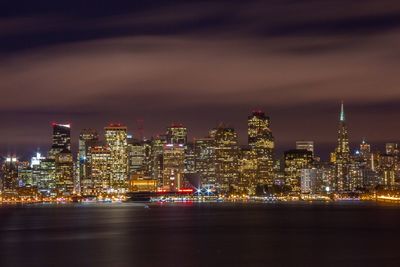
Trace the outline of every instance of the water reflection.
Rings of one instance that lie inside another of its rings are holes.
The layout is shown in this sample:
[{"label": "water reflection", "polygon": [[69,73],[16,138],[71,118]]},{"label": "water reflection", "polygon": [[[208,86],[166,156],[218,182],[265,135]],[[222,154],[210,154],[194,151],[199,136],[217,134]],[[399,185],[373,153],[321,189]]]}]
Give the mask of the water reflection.
[{"label": "water reflection", "polygon": [[82,205],[9,207],[0,209],[0,266],[178,266],[293,266],[310,264],[317,265],[343,265],[347,266],[383,264],[394,266],[398,263],[397,246],[400,230],[397,225],[400,220],[400,208],[393,206],[382,206],[371,204],[347,205],[327,204],[231,204],[227,203],[195,204],[150,204],[148,208],[141,204],[128,204]]}]

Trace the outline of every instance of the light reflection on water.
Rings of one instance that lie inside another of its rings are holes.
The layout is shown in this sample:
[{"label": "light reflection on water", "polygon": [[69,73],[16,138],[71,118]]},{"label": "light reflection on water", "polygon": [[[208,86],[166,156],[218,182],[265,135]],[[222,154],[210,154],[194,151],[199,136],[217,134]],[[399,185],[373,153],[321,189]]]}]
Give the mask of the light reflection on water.
[{"label": "light reflection on water", "polygon": [[38,205],[17,207],[1,207],[0,212],[0,266],[189,266],[294,266],[310,264],[317,265],[342,265],[349,266],[362,265],[366,266],[375,264],[395,266],[399,261],[397,254],[397,243],[400,236],[400,207],[388,205],[379,205],[372,203],[287,203],[281,204],[199,203],[174,204],[170,203],[158,204],[121,203],[115,204]]}]

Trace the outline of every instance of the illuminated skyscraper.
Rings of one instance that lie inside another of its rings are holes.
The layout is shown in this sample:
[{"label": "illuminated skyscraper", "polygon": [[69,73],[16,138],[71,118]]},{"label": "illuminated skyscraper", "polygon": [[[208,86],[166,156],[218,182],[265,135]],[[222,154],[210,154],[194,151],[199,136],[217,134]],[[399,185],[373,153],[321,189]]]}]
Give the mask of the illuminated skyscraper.
[{"label": "illuminated skyscraper", "polygon": [[393,189],[395,185],[396,175],[396,155],[384,154],[379,157],[379,175],[380,179],[379,183],[385,187],[387,189]]},{"label": "illuminated skyscraper", "polygon": [[103,194],[112,193],[111,191],[112,163],[112,155],[111,150],[107,147],[98,145],[90,147],[88,154],[90,160],[91,170],[90,175],[91,181],[90,186],[84,188],[82,195],[99,195]]},{"label": "illuminated skyscraper", "polygon": [[105,136],[106,144],[109,148],[111,153],[110,157],[111,163],[111,186],[112,190],[116,193],[121,193],[125,192],[127,187],[128,171],[128,165],[127,142],[127,127],[120,124],[111,124],[105,128]]},{"label": "illuminated skyscraper", "polygon": [[52,196],[52,197],[56,196],[56,167],[55,160],[53,159],[47,158],[49,159],[45,159],[41,160],[39,168],[37,169],[38,185],[38,189],[39,191],[42,195],[47,197]]},{"label": "illuminated skyscraper", "polygon": [[364,141],[363,139],[360,145],[360,154],[363,158],[368,159],[370,158],[371,148],[370,144],[366,143],[365,139]]},{"label": "illuminated skyscraper", "polygon": [[150,166],[151,166],[152,177],[153,179],[158,181],[158,185],[160,188],[163,184],[163,156],[164,146],[166,142],[165,136],[159,136],[154,138],[151,142],[151,162]]},{"label": "illuminated skyscraper", "polygon": [[187,143],[187,128],[182,125],[183,124],[174,123],[169,127],[167,129],[167,134],[166,132],[167,142],[169,144],[179,144],[186,145]]},{"label": "illuminated skyscraper", "polygon": [[46,160],[45,159],[40,152],[37,152],[35,156],[31,158],[30,167],[31,167],[32,177],[32,186],[36,186],[37,188],[40,177],[40,165],[42,160]]},{"label": "illuminated skyscraper", "polygon": [[242,148],[239,155],[239,167],[240,189],[240,193],[249,194],[255,194],[255,189],[258,183],[257,178],[257,172],[258,160],[256,152],[254,149],[244,149]]},{"label": "illuminated skyscraper", "polygon": [[90,148],[94,146],[98,145],[99,137],[97,131],[93,129],[83,129],[79,136],[79,141],[78,164],[78,181],[77,181],[80,185],[79,189],[83,189],[87,186],[90,186],[91,181],[90,174],[91,169],[91,164],[88,155]]},{"label": "illuminated skyscraper", "polygon": [[71,196],[74,192],[74,179],[73,164],[73,160],[71,152],[67,150],[64,150],[56,154],[55,159],[56,186],[57,194],[61,196]]},{"label": "illuminated skyscraper", "polygon": [[300,188],[301,184],[301,173],[302,169],[309,169],[313,161],[313,156],[311,151],[305,150],[294,150],[284,151],[284,160],[285,170],[284,168],[285,173],[286,183],[292,187],[292,191],[300,192]]},{"label": "illuminated skyscraper", "polygon": [[18,181],[18,162],[17,158],[13,157],[7,157],[4,162],[2,166],[2,174],[1,181],[3,197],[14,197],[17,195]]},{"label": "illuminated skyscraper", "polygon": [[335,185],[335,191],[345,191],[349,189],[349,183],[348,179],[350,159],[350,152],[348,135],[346,122],[343,102],[342,101],[339,121],[338,140],[338,144],[335,153],[336,160],[335,163],[335,174],[336,178]]},{"label": "illuminated skyscraper", "polygon": [[177,191],[184,187],[184,167],[185,149],[183,144],[165,144],[163,150],[163,189],[170,191]]},{"label": "illuminated skyscraper", "polygon": [[312,152],[312,153],[314,157],[314,142],[312,141],[296,141],[296,149],[301,150],[306,150]]},{"label": "illuminated skyscraper", "polygon": [[255,151],[257,155],[257,179],[259,183],[266,184],[273,184],[273,160],[274,144],[274,140],[270,126],[270,118],[266,116],[264,112],[260,111],[254,111],[248,118],[248,143],[251,149]]},{"label": "illuminated skyscraper", "polygon": [[53,129],[52,144],[49,154],[49,157],[54,158],[55,158],[56,154],[60,153],[62,151],[66,150],[71,151],[71,128],[70,124],[63,124],[53,123],[52,125]]},{"label": "illuminated skyscraper", "polygon": [[393,155],[398,156],[400,151],[398,143],[386,143],[385,146],[386,150],[386,154],[391,155]]},{"label": "illuminated skyscraper", "polygon": [[237,135],[234,128],[226,127],[222,125],[217,128],[215,135],[215,171],[217,186],[222,193],[226,193],[230,192],[235,189],[239,182],[238,164],[239,150],[237,139]]},{"label": "illuminated skyscraper", "polygon": [[129,177],[130,177],[135,174],[144,174],[145,172],[146,152],[146,148],[142,142],[138,140],[131,137],[132,138],[128,138],[128,153]]},{"label": "illuminated skyscraper", "polygon": [[18,186],[21,187],[33,187],[37,185],[33,179],[33,176],[32,169],[29,162],[25,161],[21,162],[19,162],[18,167]]},{"label": "illuminated skyscraper", "polygon": [[207,138],[196,138],[194,143],[195,163],[195,172],[199,174],[201,179],[201,184],[204,186],[214,186],[216,182],[215,175],[215,142],[214,138],[209,137]]},{"label": "illuminated skyscraper", "polygon": [[33,168],[35,166],[40,165],[40,162],[45,159],[40,152],[37,152],[36,155],[31,158],[31,162],[30,167]]},{"label": "illuminated skyscraper", "polygon": [[323,170],[321,169],[316,168],[312,167],[314,168],[309,168],[301,169],[301,193],[306,194],[315,194],[323,192],[325,193],[327,188],[323,186]]},{"label": "illuminated skyscraper", "polygon": [[195,174],[195,157],[194,144],[192,143],[187,143],[185,146],[185,157],[184,161],[185,169],[185,175]]}]

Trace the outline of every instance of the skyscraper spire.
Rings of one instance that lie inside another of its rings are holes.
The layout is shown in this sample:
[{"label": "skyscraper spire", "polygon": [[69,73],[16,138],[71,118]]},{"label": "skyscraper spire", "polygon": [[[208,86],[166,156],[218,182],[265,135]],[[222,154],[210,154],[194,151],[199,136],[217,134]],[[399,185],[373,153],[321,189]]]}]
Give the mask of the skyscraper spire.
[{"label": "skyscraper spire", "polygon": [[335,187],[337,191],[345,191],[349,189],[349,181],[348,177],[350,156],[350,152],[347,128],[345,121],[344,105],[342,100],[341,104],[340,119],[338,133],[338,144],[335,152],[336,156],[335,169],[336,176]]},{"label": "skyscraper spire", "polygon": [[345,120],[344,105],[343,100],[341,103],[340,121],[342,122],[346,121]]}]

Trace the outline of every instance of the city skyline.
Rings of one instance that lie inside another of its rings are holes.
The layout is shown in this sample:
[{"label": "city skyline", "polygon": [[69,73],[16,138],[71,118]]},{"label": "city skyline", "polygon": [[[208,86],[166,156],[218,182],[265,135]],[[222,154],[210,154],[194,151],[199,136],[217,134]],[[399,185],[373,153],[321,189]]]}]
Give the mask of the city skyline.
[{"label": "city skyline", "polygon": [[297,140],[292,148],[285,150],[282,157],[276,154],[276,138],[271,126],[271,117],[260,109],[254,110],[247,116],[247,145],[240,145],[236,130],[229,125],[221,123],[216,127],[208,130],[208,134],[188,141],[188,128],[181,123],[173,122],[165,129],[164,134],[148,138],[143,137],[141,124],[136,137],[130,134],[127,127],[120,123],[111,123],[105,126],[101,135],[97,129],[85,128],[80,131],[77,152],[72,149],[71,140],[71,124],[51,122],[52,134],[50,149],[42,155],[39,150],[28,160],[10,154],[4,157],[1,172],[3,201],[30,201],[66,199],[70,201],[95,197],[99,200],[110,197],[131,198],[144,193],[151,199],[157,193],[177,195],[197,193],[209,198],[211,194],[227,198],[268,196],[274,198],[283,196],[286,200],[295,194],[299,199],[350,197],[372,198],[377,190],[394,190],[399,186],[400,168],[400,149],[399,142],[386,143],[383,151],[371,149],[371,145],[363,139],[354,153],[350,150],[348,124],[344,101],[340,102],[337,119],[338,124],[336,148],[330,151],[329,160],[323,159],[316,153],[314,140]]},{"label": "city skyline", "polygon": [[[78,151],[78,138],[81,131],[85,129],[92,129],[97,131],[108,125],[117,123],[125,126],[129,135],[136,139],[140,139],[141,135],[145,139],[150,140],[155,137],[165,134],[169,126],[180,122],[175,119],[155,133],[148,135],[145,129],[145,121],[141,120],[137,120],[132,127],[120,121],[116,122],[109,122],[98,127],[93,127],[82,125],[82,128],[76,128],[74,123],[69,120],[57,121],[52,121],[47,124],[47,135],[41,136],[44,140],[36,145],[28,143],[24,143],[20,145],[10,143],[0,146],[3,157],[9,156],[13,157],[17,155],[24,159],[30,159],[36,152],[47,153],[51,148],[49,141],[51,137],[50,127],[56,124],[66,124],[70,126],[71,134],[71,145],[73,153]],[[330,152],[337,146],[337,137],[335,133],[337,126],[337,118],[341,119],[341,112],[338,116],[338,109],[340,112],[340,103],[345,104],[343,100],[336,103],[336,119],[334,122],[330,121],[325,122],[330,126],[325,128],[329,129],[334,125],[335,130],[330,135],[334,137],[327,142],[320,142],[317,135],[308,136],[302,135],[298,138],[286,142],[282,142],[274,126],[276,122],[273,117],[271,118],[272,124],[271,128],[275,134],[275,157],[283,157],[284,150],[295,149],[297,141],[314,141],[314,146],[315,154],[324,160],[328,160]],[[392,139],[386,138],[380,141],[370,141],[367,134],[363,135],[358,141],[353,138],[354,120],[351,120],[352,114],[346,104],[346,121],[348,120],[347,115],[348,113],[350,118],[349,133],[350,154],[359,150],[359,146],[362,141],[366,141],[372,146],[371,148],[376,151],[383,150],[386,143],[394,142],[398,142],[399,139]],[[238,134],[239,145],[244,146],[248,145],[248,137],[246,119],[245,115],[240,117],[243,117],[240,127],[221,121],[213,126],[212,125],[207,129],[203,129],[203,135],[195,135],[187,124],[182,123],[188,130],[187,134],[189,143],[193,143],[195,139],[205,137],[210,129],[217,127],[222,124],[233,127]],[[248,112],[252,112],[263,109],[258,108]],[[104,135],[101,140],[105,140]]]},{"label": "city skyline", "polygon": [[398,254],[400,210],[400,32],[400,0],[284,0],[274,1],[252,0],[77,0],[4,0],[0,4],[0,267],[44,266],[140,266],[181,267],[212,266],[398,266],[400,261]]}]

